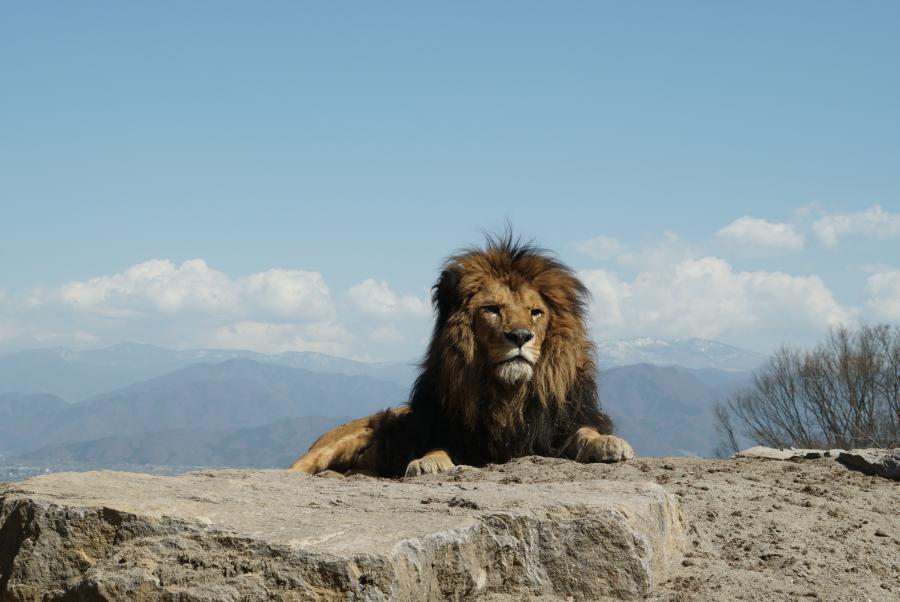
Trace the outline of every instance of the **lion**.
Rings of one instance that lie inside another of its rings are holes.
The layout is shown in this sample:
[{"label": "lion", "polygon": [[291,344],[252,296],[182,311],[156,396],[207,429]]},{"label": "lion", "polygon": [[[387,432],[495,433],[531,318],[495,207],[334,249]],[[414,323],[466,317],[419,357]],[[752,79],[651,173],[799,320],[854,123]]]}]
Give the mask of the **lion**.
[{"label": "lion", "polygon": [[628,442],[612,434],[612,420],[600,408],[592,346],[585,325],[589,292],[573,271],[544,249],[514,239],[509,233],[502,237],[488,236],[483,248],[473,247],[447,258],[431,294],[436,316],[433,334],[407,404],[348,422],[322,435],[289,469],[315,474],[326,471],[396,477],[443,472],[459,464],[481,466],[528,455],[563,457],[582,462],[619,462],[635,457]]}]

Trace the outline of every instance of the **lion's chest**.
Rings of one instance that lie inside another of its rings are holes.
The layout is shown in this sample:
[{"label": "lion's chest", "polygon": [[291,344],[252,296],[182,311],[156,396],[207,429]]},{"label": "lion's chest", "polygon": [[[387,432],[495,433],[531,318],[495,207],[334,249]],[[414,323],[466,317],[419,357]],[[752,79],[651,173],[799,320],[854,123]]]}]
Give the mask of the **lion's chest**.
[{"label": "lion's chest", "polygon": [[502,421],[490,416],[483,416],[473,428],[454,421],[445,422],[442,429],[447,449],[456,463],[461,464],[481,465],[489,463],[504,463],[514,458],[530,455],[554,456],[555,433],[550,422],[542,418],[525,414],[518,420]]}]

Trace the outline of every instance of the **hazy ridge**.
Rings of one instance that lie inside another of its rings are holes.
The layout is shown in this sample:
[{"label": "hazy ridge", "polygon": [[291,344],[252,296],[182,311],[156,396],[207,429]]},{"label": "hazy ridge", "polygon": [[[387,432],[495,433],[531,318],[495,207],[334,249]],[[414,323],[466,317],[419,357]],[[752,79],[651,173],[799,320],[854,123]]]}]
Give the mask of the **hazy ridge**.
[{"label": "hazy ridge", "polygon": [[[139,374],[150,376],[69,405],[58,393],[10,392],[0,394],[0,451],[2,464],[52,465],[57,464],[124,465],[283,466],[310,444],[318,434],[345,419],[403,403],[416,370],[410,363],[368,364],[320,354],[302,353],[268,355],[237,351],[176,351],[141,345],[124,345],[84,353],[58,349],[0,355],[0,391],[25,384],[35,388],[43,371],[43,388],[56,392],[86,391]],[[631,442],[640,455],[711,455],[716,444],[710,409],[713,402],[747,381],[750,373],[733,367],[748,363],[757,354],[699,339],[663,344],[641,340],[635,342],[636,357],[649,357],[657,362],[610,367],[599,374],[602,405],[615,419],[617,431]],[[689,349],[693,369],[670,364],[674,348]],[[617,361],[628,357],[628,345],[617,344]],[[601,354],[601,366],[613,365],[612,357]],[[97,381],[88,388],[90,377]],[[703,352],[709,355],[704,366]]]}]

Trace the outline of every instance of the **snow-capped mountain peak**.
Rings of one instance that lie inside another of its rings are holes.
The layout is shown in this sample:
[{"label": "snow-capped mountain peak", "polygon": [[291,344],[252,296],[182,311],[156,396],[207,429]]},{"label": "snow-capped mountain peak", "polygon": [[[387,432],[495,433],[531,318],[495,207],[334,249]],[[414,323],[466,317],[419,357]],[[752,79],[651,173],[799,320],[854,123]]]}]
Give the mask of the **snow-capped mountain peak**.
[{"label": "snow-capped mountain peak", "polygon": [[768,359],[765,355],[711,340],[692,337],[671,339],[669,340],[644,337],[632,339],[599,342],[597,346],[600,369],[643,363],[661,366],[677,365],[692,369],[713,368],[730,371],[741,371],[754,370],[762,365]]}]

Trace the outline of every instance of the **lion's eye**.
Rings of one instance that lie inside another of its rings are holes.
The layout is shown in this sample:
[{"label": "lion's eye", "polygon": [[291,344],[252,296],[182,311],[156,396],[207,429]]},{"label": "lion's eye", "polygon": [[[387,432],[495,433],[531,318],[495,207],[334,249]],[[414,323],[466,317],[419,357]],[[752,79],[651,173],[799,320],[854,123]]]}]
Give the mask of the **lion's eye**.
[{"label": "lion's eye", "polygon": [[500,313],[500,307],[497,305],[488,305],[483,308],[486,313],[495,315],[499,315]]},{"label": "lion's eye", "polygon": [[538,308],[531,309],[531,313],[532,317],[539,317],[543,315],[544,314],[543,310]]}]

